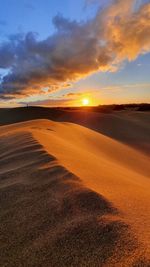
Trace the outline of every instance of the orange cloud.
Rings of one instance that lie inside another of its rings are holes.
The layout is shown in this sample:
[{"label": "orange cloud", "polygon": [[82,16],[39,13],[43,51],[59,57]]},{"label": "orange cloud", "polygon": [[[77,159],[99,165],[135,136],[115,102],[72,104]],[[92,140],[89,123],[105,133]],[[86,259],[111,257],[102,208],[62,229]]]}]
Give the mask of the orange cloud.
[{"label": "orange cloud", "polygon": [[1,44],[0,49],[0,68],[5,69],[11,69],[8,74],[1,78],[0,87],[0,98],[3,99],[6,97],[12,98],[26,96],[43,93],[43,88],[48,88],[47,92],[61,89],[68,86],[68,82],[77,80],[97,71],[115,70],[119,63],[127,59],[134,60],[140,54],[146,53],[150,51],[150,3],[144,4],[138,7],[135,0],[117,0],[102,10],[99,10],[94,18],[83,23],[68,20],[59,15],[54,18],[53,22],[56,28],[56,32],[43,41],[37,40],[35,34],[31,32],[24,36],[17,35],[12,38],[6,43]]}]

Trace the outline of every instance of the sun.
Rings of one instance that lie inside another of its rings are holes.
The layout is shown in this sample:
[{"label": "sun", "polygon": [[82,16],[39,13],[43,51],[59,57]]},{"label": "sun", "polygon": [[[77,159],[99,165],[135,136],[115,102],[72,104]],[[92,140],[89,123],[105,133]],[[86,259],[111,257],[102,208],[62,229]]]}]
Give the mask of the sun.
[{"label": "sun", "polygon": [[82,98],[82,105],[84,106],[88,106],[90,102],[88,98],[84,98],[83,100]]}]

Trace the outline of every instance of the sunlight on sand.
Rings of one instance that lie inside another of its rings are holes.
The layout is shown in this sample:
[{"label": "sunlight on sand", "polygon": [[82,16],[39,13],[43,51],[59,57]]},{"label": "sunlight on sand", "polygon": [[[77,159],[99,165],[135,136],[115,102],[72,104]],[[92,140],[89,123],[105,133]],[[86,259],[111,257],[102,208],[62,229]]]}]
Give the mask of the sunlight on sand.
[{"label": "sunlight on sand", "polygon": [[[149,176],[150,170],[148,154],[140,149],[132,147],[130,142],[124,143],[125,137],[136,136],[141,140],[142,130],[149,133],[148,113],[135,113],[130,116],[121,115],[88,113],[89,123],[95,125],[95,130],[74,123],[70,123],[63,117],[66,122],[39,119],[5,126],[1,126],[0,139],[0,151],[1,155],[0,170],[0,192],[2,209],[0,208],[2,236],[0,243],[1,266],[22,266],[22,261],[27,266],[49,266],[49,262],[54,266],[99,266],[110,267],[149,266],[149,255],[150,243],[149,226],[150,216],[149,212],[150,200],[149,189],[150,185]],[[113,122],[112,126],[119,136],[120,140],[108,127],[110,136],[98,131],[99,121],[104,124],[106,117],[105,128]],[[122,122],[126,129],[126,136],[122,130]],[[134,123],[138,118],[138,132]],[[83,112],[78,115],[81,120]],[[76,110],[76,118],[78,113]]]}]

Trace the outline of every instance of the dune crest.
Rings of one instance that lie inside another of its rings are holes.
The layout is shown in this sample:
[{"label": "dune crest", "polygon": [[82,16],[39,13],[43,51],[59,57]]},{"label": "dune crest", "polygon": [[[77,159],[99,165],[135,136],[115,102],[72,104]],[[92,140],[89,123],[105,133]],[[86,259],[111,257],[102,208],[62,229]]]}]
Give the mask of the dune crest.
[{"label": "dune crest", "polygon": [[148,232],[149,226],[149,196],[148,187],[150,182],[148,178],[149,166],[147,156],[107,137],[81,126],[70,123],[61,123],[44,120],[38,120],[1,127],[0,140],[1,159],[0,170],[1,220],[0,224],[2,235],[0,248],[2,257],[1,266],[40,266],[86,266],[132,266],[148,266],[149,238]]}]

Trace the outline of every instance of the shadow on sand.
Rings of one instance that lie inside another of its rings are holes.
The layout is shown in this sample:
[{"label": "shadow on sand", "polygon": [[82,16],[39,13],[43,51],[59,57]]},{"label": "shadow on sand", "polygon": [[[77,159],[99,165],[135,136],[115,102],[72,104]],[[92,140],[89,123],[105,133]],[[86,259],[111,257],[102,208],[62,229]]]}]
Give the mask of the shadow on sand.
[{"label": "shadow on sand", "polygon": [[[123,266],[129,266],[129,262],[134,262],[133,255],[137,253],[137,245],[135,240],[130,232],[129,226],[119,219],[119,212],[113,207],[111,203],[102,196],[84,186],[78,177],[71,173],[66,169],[58,164],[57,159],[46,153],[41,145],[34,140],[31,134],[27,132],[9,135],[0,139],[0,218],[1,216],[0,225],[1,232],[0,245],[0,256],[1,254],[0,266],[34,266],[38,267],[43,266],[114,266],[118,263],[123,262]],[[133,266],[139,266],[137,261]],[[144,262],[142,266],[148,266]]]}]

